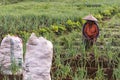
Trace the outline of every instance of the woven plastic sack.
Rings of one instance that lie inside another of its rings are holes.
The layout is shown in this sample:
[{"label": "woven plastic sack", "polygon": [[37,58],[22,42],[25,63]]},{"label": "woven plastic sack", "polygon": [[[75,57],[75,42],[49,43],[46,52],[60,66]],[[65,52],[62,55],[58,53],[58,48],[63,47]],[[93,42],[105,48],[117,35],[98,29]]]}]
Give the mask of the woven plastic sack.
[{"label": "woven plastic sack", "polygon": [[50,73],[50,71],[52,63],[53,50],[53,46],[51,42],[42,37],[37,38],[39,37],[35,37],[37,36],[33,33],[32,33],[27,43],[27,47],[25,59],[25,67],[24,76],[24,80],[51,80]]},{"label": "woven plastic sack", "polygon": [[11,75],[15,74],[14,75],[22,74],[24,72],[22,71],[23,67],[22,69],[23,63],[23,48],[22,41],[19,37],[7,35],[6,38],[5,36],[1,43],[0,50],[0,69],[2,74]]}]

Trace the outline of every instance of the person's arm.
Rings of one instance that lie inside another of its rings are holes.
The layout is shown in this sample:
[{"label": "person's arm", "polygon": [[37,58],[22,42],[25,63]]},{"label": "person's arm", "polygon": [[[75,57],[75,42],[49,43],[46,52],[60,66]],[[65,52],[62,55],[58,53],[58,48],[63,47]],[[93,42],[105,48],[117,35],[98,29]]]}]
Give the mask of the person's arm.
[{"label": "person's arm", "polygon": [[88,35],[86,34],[87,32],[87,25],[88,27],[87,23],[84,30],[84,33],[87,39],[90,39]]},{"label": "person's arm", "polygon": [[95,30],[94,37],[96,37],[96,39],[99,32],[98,28],[96,27],[95,26]]},{"label": "person's arm", "polygon": [[95,26],[95,30],[94,37],[93,41],[96,42],[97,38],[97,36],[99,32],[98,28]]}]

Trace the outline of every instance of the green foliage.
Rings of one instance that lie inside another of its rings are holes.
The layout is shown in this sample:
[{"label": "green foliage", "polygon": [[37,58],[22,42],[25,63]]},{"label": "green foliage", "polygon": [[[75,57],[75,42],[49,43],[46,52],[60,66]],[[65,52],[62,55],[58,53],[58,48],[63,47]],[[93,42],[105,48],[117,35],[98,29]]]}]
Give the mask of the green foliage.
[{"label": "green foliage", "polygon": [[1,0],[0,3],[5,4],[17,3],[18,2],[25,1],[23,0]]},{"label": "green foliage", "polygon": [[74,75],[76,76],[72,79],[77,80],[84,80],[86,76],[87,73],[85,69],[83,68],[78,68],[76,72],[78,72]]},{"label": "green foliage", "polygon": [[102,20],[103,19],[103,15],[99,14],[95,14],[97,15],[93,15],[99,20]]},{"label": "green foliage", "polygon": [[26,45],[24,44],[26,44],[29,37],[31,33],[29,32],[23,31],[19,31],[16,33],[18,37],[19,35],[20,39],[21,37],[23,41],[23,57],[25,55],[26,49]]},{"label": "green foliage", "polygon": [[110,10],[105,10],[101,13],[105,16],[110,16],[111,14]]},{"label": "green foliage", "polygon": [[67,20],[66,25],[67,30],[70,31],[74,30],[75,29],[82,29],[80,28],[81,26],[80,22],[76,21],[78,22],[75,22],[71,20]]},{"label": "green foliage", "polygon": [[97,69],[95,80],[105,80],[104,75],[102,68],[98,67],[98,71]]},{"label": "green foliage", "polygon": [[58,35],[59,35],[66,31],[66,28],[65,27],[61,25],[57,26],[58,25],[52,25],[51,28],[51,30],[57,34]]},{"label": "green foliage", "polygon": [[50,33],[50,32],[49,28],[45,27],[41,27],[41,28],[33,32],[41,34],[43,37],[46,33]]},{"label": "green foliage", "polygon": [[119,74],[120,76],[120,65],[118,65],[118,68],[115,68],[113,73],[113,77],[118,79],[119,80],[120,78]]},{"label": "green foliage", "polygon": [[[21,59],[16,59],[14,55],[15,55],[14,50],[14,43],[12,39],[10,41],[11,46],[10,51],[11,49],[11,57],[10,55],[11,63],[11,67],[10,65],[11,71],[13,75],[17,73],[21,67],[22,61]],[[18,62],[15,61],[18,60]]]},{"label": "green foliage", "polygon": [[[11,70],[12,74],[15,74],[19,71],[20,67],[16,62],[14,59],[11,65]],[[17,65],[16,66],[16,64],[17,64]]]},{"label": "green foliage", "polygon": [[52,30],[55,32],[58,32],[58,26],[52,26]]},{"label": "green foliage", "polygon": [[[120,15],[119,2],[118,0],[101,0],[103,1],[97,0],[91,0],[87,1],[81,0],[52,0],[28,0],[16,4],[2,5],[0,7],[1,12],[0,13],[0,32],[1,40],[7,33],[19,36],[23,40],[23,44],[24,44],[27,44],[26,43],[29,37],[32,32],[35,32],[37,35],[46,37],[48,39],[53,42],[54,48],[54,53],[52,66],[51,71],[51,75],[53,80],[68,80],[66,79],[71,78],[74,80],[85,80],[87,76],[87,71],[85,68],[86,61],[84,60],[88,59],[87,54],[88,53],[90,53],[85,50],[85,46],[82,42],[82,34],[81,29],[82,31],[82,25],[86,22],[82,18],[90,13],[94,15],[98,20],[98,22],[100,21],[99,25],[103,25],[99,27],[102,28],[111,26],[117,28],[115,25],[119,25],[119,19]],[[98,58],[103,54],[108,57],[109,60],[115,60],[119,58],[114,56],[116,52],[118,56],[119,51],[117,51],[111,48],[112,45],[109,45],[105,46],[105,43],[111,41],[106,41],[105,35],[113,32],[109,32],[101,30],[100,33],[101,34],[98,41],[103,42],[103,49],[97,47],[100,47],[96,45],[92,47],[92,51],[95,55],[95,60],[98,61]],[[97,74],[95,79],[98,80],[104,79],[104,73],[102,72],[102,68],[98,67],[98,69]],[[115,69],[114,70],[114,74],[118,80],[119,78],[119,67]],[[107,16],[111,18],[111,20],[109,21],[103,22],[103,19]],[[100,5],[99,7],[95,7],[94,4],[98,4],[96,3],[100,3],[96,6]],[[26,47],[25,45],[24,46],[24,52],[25,54]],[[20,1],[18,0],[12,0],[18,2]],[[17,70],[13,68],[13,72]],[[117,39],[119,38],[115,38],[115,40]],[[16,65],[12,65],[13,67]],[[80,65],[82,66],[77,66]]]}]

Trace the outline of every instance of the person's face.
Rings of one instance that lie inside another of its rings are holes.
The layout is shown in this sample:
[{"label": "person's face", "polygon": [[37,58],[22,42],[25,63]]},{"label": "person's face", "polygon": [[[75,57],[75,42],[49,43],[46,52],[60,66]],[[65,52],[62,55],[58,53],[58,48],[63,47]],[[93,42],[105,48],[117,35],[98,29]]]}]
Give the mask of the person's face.
[{"label": "person's face", "polygon": [[[87,21],[89,25],[91,25],[93,24],[93,21]],[[90,26],[90,27],[91,27],[92,26]]]}]

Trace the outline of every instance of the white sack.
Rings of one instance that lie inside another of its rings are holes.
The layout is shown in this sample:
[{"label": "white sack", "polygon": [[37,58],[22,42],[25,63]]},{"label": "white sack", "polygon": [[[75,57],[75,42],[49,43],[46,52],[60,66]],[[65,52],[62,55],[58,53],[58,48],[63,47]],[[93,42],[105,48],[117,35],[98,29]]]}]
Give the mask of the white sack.
[{"label": "white sack", "polygon": [[[23,48],[22,41],[19,37],[7,35],[6,38],[5,36],[1,43],[0,50],[0,62],[1,72],[4,74],[12,75],[13,74],[22,74],[22,70],[23,56]],[[16,68],[13,68],[17,70],[15,70],[11,69],[14,64],[14,66]]]},{"label": "white sack", "polygon": [[42,37],[37,38],[39,37],[35,37],[37,36],[33,33],[32,33],[27,43],[27,46],[25,60],[25,69],[24,76],[24,80],[51,80],[50,73],[50,71],[52,63],[53,50],[53,46],[51,42]]}]

